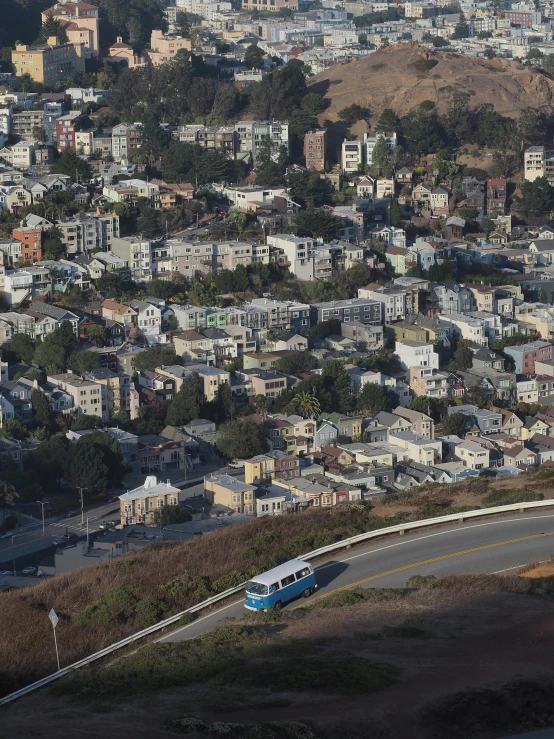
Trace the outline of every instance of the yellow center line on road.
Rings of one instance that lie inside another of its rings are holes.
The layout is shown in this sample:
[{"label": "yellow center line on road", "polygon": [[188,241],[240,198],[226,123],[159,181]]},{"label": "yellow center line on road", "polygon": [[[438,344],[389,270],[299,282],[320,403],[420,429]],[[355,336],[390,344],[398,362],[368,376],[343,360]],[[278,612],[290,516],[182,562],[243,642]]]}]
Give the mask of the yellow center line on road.
[{"label": "yellow center line on road", "polygon": [[311,599],[308,603],[296,606],[291,609],[306,608],[309,604],[334,594],[386,576],[424,565],[493,548],[539,538],[545,537],[554,536],[554,531],[511,539],[485,545],[443,555],[409,564],[365,578],[323,594]]}]

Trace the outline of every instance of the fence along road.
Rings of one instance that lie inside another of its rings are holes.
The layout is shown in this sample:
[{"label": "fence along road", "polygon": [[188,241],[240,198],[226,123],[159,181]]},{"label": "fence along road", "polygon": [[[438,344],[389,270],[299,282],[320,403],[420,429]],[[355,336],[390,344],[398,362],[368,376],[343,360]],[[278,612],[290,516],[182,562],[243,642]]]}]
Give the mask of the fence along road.
[{"label": "fence along road", "polygon": [[[324,563],[317,568],[319,588],[317,598],[338,590],[370,583],[382,586],[403,586],[411,574],[434,572],[441,575],[450,572],[491,572],[521,565],[554,551],[554,513],[546,513],[546,509],[554,507],[554,500],[550,499],[467,512],[407,523],[357,535],[299,556],[310,561],[356,545],[395,535],[403,536],[402,540],[393,543],[383,542],[346,554],[341,560]],[[73,671],[90,664],[169,627],[178,626],[181,619],[198,613],[242,592],[245,584],[241,584],[126,638],[0,699],[0,705],[5,705],[68,675]],[[193,637],[210,630],[225,618],[243,614],[242,598],[162,637],[159,641],[176,640]],[[512,513],[521,514],[516,517],[481,521],[472,520]],[[439,527],[439,532],[420,531]],[[369,567],[376,572],[368,573]]]}]

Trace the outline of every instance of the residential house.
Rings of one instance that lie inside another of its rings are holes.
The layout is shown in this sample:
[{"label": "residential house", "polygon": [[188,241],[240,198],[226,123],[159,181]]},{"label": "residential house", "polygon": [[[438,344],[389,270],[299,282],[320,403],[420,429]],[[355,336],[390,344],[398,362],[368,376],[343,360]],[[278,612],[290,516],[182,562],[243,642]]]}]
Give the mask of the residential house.
[{"label": "residential house", "polygon": [[300,462],[299,458],[285,453],[279,450],[256,456],[250,460],[246,460],[244,468],[245,482],[249,484],[257,484],[271,482],[274,478],[281,479],[288,479],[300,477]]},{"label": "residential house", "polygon": [[404,340],[395,342],[395,353],[399,359],[401,367],[405,370],[416,368],[438,369],[439,363],[439,356],[434,350],[434,345],[421,342]]},{"label": "residential house", "polygon": [[178,488],[173,486],[168,482],[158,482],[156,476],[152,475],[145,478],[144,484],[119,496],[121,522],[127,525],[137,524],[154,525],[161,523],[156,518],[155,511],[161,511],[165,507],[178,505],[181,492]]},{"label": "residential house", "polygon": [[411,422],[413,432],[424,438],[430,439],[434,439],[434,423],[432,418],[427,414],[399,406],[393,410],[393,414],[400,416]]},{"label": "residential house", "polygon": [[229,475],[223,474],[213,474],[204,479],[204,495],[213,505],[224,506],[239,513],[254,515],[255,511],[255,494],[256,488]]},{"label": "residential house", "polygon": [[415,397],[428,397],[434,399],[445,399],[451,394],[449,378],[449,374],[429,367],[409,367],[409,387]]},{"label": "residential house", "polygon": [[505,353],[512,357],[514,361],[516,374],[533,374],[535,371],[535,361],[547,361],[553,358],[552,354],[553,344],[548,341],[542,340],[537,340],[527,344],[516,346],[509,346],[504,349]]}]

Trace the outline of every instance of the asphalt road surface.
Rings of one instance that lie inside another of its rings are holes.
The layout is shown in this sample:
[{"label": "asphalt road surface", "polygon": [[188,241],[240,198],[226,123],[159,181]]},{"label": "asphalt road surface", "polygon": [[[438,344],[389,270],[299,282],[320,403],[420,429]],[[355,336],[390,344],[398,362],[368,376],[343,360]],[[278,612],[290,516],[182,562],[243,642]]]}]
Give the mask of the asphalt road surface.
[{"label": "asphalt road surface", "polygon": [[[348,550],[339,550],[335,557],[316,566],[318,590],[310,599],[320,598],[342,589],[357,587],[404,587],[408,579],[415,574],[444,576],[450,574],[475,573],[496,573],[518,568],[532,561],[545,561],[554,551],[554,512],[533,512],[463,523],[448,527],[424,529],[417,533],[401,536],[389,536],[369,545]],[[221,624],[225,619],[239,617],[244,614],[243,598],[238,598],[234,602],[160,638],[159,642],[178,641],[191,638],[207,632]],[[296,600],[284,607],[288,609],[300,607],[308,601]]]}]

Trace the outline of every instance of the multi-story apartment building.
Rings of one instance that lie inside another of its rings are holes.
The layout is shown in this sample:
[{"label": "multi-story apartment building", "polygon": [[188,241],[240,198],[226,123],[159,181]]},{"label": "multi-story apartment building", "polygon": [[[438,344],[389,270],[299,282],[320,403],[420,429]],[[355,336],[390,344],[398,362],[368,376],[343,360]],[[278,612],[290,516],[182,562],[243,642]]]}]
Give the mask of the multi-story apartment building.
[{"label": "multi-story apartment building", "polygon": [[270,483],[274,478],[281,479],[290,479],[300,477],[300,461],[299,457],[290,455],[279,450],[257,456],[245,461],[244,471],[245,475],[245,482],[249,484]]},{"label": "multi-story apartment building", "polygon": [[28,227],[13,228],[12,237],[21,243],[21,262],[26,263],[33,263],[41,260],[42,256],[42,230],[39,228]]},{"label": "multi-story apartment building", "polygon": [[80,128],[80,113],[69,113],[69,114],[61,116],[56,120],[56,135],[57,149],[61,152],[67,149],[76,149],[76,133]]},{"label": "multi-story apartment building", "polygon": [[179,390],[184,379],[194,374],[198,374],[203,381],[204,389],[204,397],[207,402],[214,400],[217,396],[219,386],[225,383],[229,384],[230,380],[230,373],[222,369],[202,364],[195,364],[184,367],[176,365],[166,366],[155,369],[158,374],[173,378],[175,381],[176,392]]},{"label": "multi-story apartment building", "polygon": [[147,52],[150,61],[156,66],[172,61],[180,49],[191,50],[191,40],[174,34],[166,34],[161,30],[153,29],[151,35],[150,48]]},{"label": "multi-story apartment building", "polygon": [[372,160],[373,151],[379,139],[383,138],[390,151],[397,145],[397,135],[395,132],[389,133],[378,132],[373,136],[365,132],[363,140],[365,163],[371,166]]},{"label": "multi-story apartment building", "polygon": [[130,378],[128,374],[119,374],[108,368],[99,368],[84,374],[84,378],[95,382],[105,387],[106,392],[105,401],[105,410],[110,418],[115,412],[122,411],[128,412],[132,420],[138,418],[139,404],[139,394]]},{"label": "multi-story apartment building", "polygon": [[11,107],[7,107],[3,108],[0,108],[0,136],[9,136],[12,132],[12,120],[13,112]]},{"label": "multi-story apartment building", "polygon": [[294,277],[306,281],[310,281],[314,279],[314,260],[313,256],[314,244],[313,239],[300,237],[287,234],[277,234],[276,236],[267,236],[267,242],[285,255],[289,271]]},{"label": "multi-story apartment building", "polygon": [[107,406],[107,388],[103,385],[99,384],[95,381],[82,379],[77,375],[67,373],[48,377],[48,382],[57,386],[73,398],[74,405],[79,415],[83,414],[96,415],[106,422],[109,418],[109,414]]},{"label": "multi-story apartment building", "polygon": [[59,222],[57,227],[61,233],[61,240],[66,245],[68,254],[87,254],[98,249],[109,252],[115,240],[119,239],[119,216],[112,214],[98,214],[78,213],[73,219]]},{"label": "multi-story apartment building", "polygon": [[129,236],[121,238],[112,237],[111,251],[118,256],[127,261],[131,270],[131,276],[133,280],[141,282],[152,280],[152,268],[151,249],[152,245],[150,241],[136,237]]},{"label": "multi-story apartment building", "polygon": [[213,474],[209,477],[206,477],[204,481],[204,496],[214,505],[221,505],[240,513],[254,515],[255,496],[256,488],[229,475],[223,474]]},{"label": "multi-story apartment building", "polygon": [[178,505],[181,491],[167,482],[159,482],[154,475],[146,477],[144,484],[119,496],[121,521],[127,525],[138,524],[155,525],[156,521],[155,512],[161,510],[165,507]]},{"label": "multi-story apartment building", "polygon": [[385,322],[395,321],[404,319],[406,315],[406,292],[403,288],[392,285],[379,285],[375,284],[367,287],[358,289],[358,297],[377,301],[383,303],[383,317]]},{"label": "multi-story apartment building", "polygon": [[292,301],[280,301],[264,298],[256,298],[246,305],[246,325],[253,329],[279,329],[300,331],[305,333],[310,327],[310,306]]},{"label": "multi-story apartment building", "polygon": [[[235,124],[235,131],[238,136],[239,153],[250,153],[255,164],[259,150],[266,141],[270,141],[273,147],[273,154],[276,159],[279,155],[279,151],[281,147],[285,147],[286,151],[289,152],[289,125],[287,121],[252,121],[244,120]],[[296,2],[296,0],[291,0],[291,2]]]},{"label": "multi-story apartment building", "polygon": [[44,116],[43,120],[44,140],[48,145],[54,145],[57,141],[57,135],[56,122],[60,117],[64,115],[65,107],[63,102],[51,102],[53,101],[44,103]]},{"label": "multi-story apartment building", "polygon": [[342,171],[346,174],[353,174],[357,172],[362,168],[364,161],[364,149],[362,141],[344,141],[342,145],[341,162]]},{"label": "multi-story apartment building", "polygon": [[[506,210],[507,188],[507,180],[504,178],[492,178],[487,181],[487,213],[491,213],[496,212],[503,215]],[[549,165],[549,171],[548,175],[554,180],[554,153],[552,160]]]},{"label": "multi-story apartment building", "polygon": [[115,161],[128,160],[132,159],[132,157],[140,155],[142,143],[142,133],[140,124],[120,123],[112,129],[112,154]]},{"label": "multi-story apartment building", "polygon": [[544,362],[553,359],[553,344],[544,340],[537,340],[520,346],[511,346],[505,347],[504,352],[514,360],[515,368],[515,372],[519,374],[535,374],[535,361]]},{"label": "multi-story apartment building", "polygon": [[434,350],[434,345],[421,342],[404,340],[395,342],[395,354],[398,356],[402,369],[407,370],[411,368],[423,368],[438,369],[439,365],[439,355]]},{"label": "multi-story apartment building", "polygon": [[554,151],[547,151],[544,146],[531,146],[526,149],[524,153],[524,178],[531,182],[540,177],[546,177],[552,186],[554,183]]},{"label": "multi-story apartment building", "polygon": [[44,125],[45,115],[43,110],[30,110],[13,113],[12,118],[12,134],[21,138],[21,139],[33,141],[42,138],[44,131]]},{"label": "multi-story apartment building", "polygon": [[316,170],[321,172],[325,170],[327,147],[327,129],[320,129],[307,132],[304,139],[304,150],[305,164],[307,168]]},{"label": "multi-story apartment building", "polygon": [[87,50],[89,55],[97,55],[99,50],[99,11],[98,7],[85,2],[72,2],[58,3],[53,7],[43,11],[41,16],[43,24],[50,13],[59,21],[61,28],[65,30],[70,42],[83,43]]},{"label": "multi-story apartment building", "polygon": [[410,367],[409,372],[409,383],[410,389],[415,396],[427,397],[435,399],[443,399],[448,397],[449,393],[449,389],[448,374],[432,368],[426,367]]},{"label": "multi-story apartment building", "polygon": [[11,58],[18,77],[28,73],[35,82],[51,87],[58,81],[66,77],[78,77],[85,72],[85,49],[84,44],[78,43],[58,44],[56,37],[50,37],[47,44],[36,46],[18,45],[12,53]]},{"label": "multi-story apartment building", "polygon": [[353,299],[339,300],[320,303],[315,303],[311,305],[311,315],[313,323],[336,319],[346,323],[356,321],[365,324],[370,324],[377,325],[383,323],[383,304],[382,302],[366,298],[355,298]]},{"label": "multi-story apartment building", "polygon": [[196,144],[207,150],[215,151],[219,151],[223,148],[230,156],[234,157],[238,149],[237,145],[238,141],[238,137],[234,127],[212,127],[200,125],[181,125],[177,129],[173,135],[182,143],[187,143]]},{"label": "multi-story apartment building", "polygon": [[458,313],[445,313],[438,316],[441,320],[451,325],[451,334],[468,340],[478,345],[488,345],[488,340],[484,321],[480,318],[471,317],[470,315]]}]

